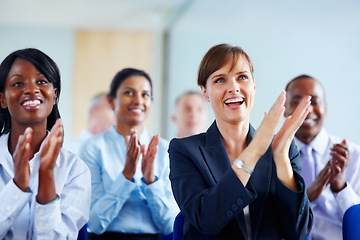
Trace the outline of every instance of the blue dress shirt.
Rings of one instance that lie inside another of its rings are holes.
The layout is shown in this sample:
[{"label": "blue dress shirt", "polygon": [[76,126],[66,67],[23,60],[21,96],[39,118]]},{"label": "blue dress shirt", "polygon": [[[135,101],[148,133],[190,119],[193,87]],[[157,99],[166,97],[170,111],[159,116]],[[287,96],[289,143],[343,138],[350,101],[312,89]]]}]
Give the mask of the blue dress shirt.
[{"label": "blue dress shirt", "polygon": [[61,149],[54,168],[55,186],[56,192],[59,198],[49,203],[44,205],[37,203],[36,198],[38,187],[38,174],[40,163],[40,150],[29,162],[31,172],[28,191],[24,192],[17,187],[13,181],[14,175],[14,166],[13,159],[8,150],[8,140],[9,134],[5,134],[0,137],[0,197],[1,201],[0,206],[0,239],[76,239],[80,228],[86,223],[89,217],[90,201],[91,190],[90,183],[90,172],[86,165],[75,155],[64,149]]},{"label": "blue dress shirt", "polygon": [[[104,231],[138,234],[144,233],[149,234],[167,234],[172,232],[174,219],[179,211],[172,194],[169,178],[169,160],[167,151],[168,143],[165,139],[160,139],[154,165],[154,171],[157,181],[147,186],[143,180],[141,168],[141,161],[142,156],[140,155],[136,171],[132,181],[127,180],[122,173],[126,159],[126,148],[124,136],[118,134],[114,126],[107,131],[91,138],[85,142],[79,156],[83,159],[90,169],[92,177],[92,194],[90,215],[90,219],[88,223],[88,230],[93,233],[101,235]],[[148,146],[152,136],[145,128],[139,138],[140,143]]]}]

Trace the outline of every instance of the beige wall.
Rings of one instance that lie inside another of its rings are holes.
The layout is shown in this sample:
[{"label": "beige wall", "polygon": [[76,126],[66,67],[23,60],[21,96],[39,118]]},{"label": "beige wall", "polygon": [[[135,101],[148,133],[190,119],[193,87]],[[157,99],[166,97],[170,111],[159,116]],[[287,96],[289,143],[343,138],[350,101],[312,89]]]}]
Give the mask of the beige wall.
[{"label": "beige wall", "polygon": [[[82,129],[86,128],[86,111],[87,103],[91,97],[99,92],[104,91],[108,92],[110,84],[112,79],[118,71],[125,67],[132,67],[142,69],[152,75],[153,69],[153,37],[151,33],[145,32],[138,33],[130,32],[115,32],[93,31],[78,31],[76,35],[73,90],[72,121],[73,124],[71,136],[75,136],[79,135]],[[147,128],[152,125],[153,117],[151,113],[145,124]]]}]

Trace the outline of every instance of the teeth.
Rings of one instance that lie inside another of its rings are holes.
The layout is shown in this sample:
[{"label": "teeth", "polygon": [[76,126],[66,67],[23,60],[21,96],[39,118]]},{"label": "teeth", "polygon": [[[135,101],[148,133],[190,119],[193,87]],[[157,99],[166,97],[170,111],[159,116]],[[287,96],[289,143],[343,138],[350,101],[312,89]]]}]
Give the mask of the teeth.
[{"label": "teeth", "polygon": [[314,119],[305,119],[304,122],[307,123],[311,123],[315,121]]},{"label": "teeth", "polygon": [[32,100],[34,101],[31,100],[29,101],[27,101],[22,105],[27,106],[35,106],[40,104],[40,101],[38,100]]},{"label": "teeth", "polygon": [[225,101],[226,104],[239,102],[243,102],[243,99],[241,98],[235,98],[237,99],[232,99]]},{"label": "teeth", "polygon": [[142,110],[140,109],[131,109],[131,111],[138,112],[142,112]]}]

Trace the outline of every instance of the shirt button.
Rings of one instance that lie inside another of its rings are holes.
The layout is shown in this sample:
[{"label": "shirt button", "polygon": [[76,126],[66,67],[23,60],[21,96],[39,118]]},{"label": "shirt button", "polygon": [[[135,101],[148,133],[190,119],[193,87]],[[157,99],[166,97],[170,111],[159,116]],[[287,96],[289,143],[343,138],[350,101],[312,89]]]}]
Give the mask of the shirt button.
[{"label": "shirt button", "polygon": [[43,227],[44,225],[44,223],[43,222],[39,222],[38,225],[39,227]]},{"label": "shirt button", "polygon": [[10,212],[12,209],[13,208],[9,205],[6,206],[6,211]]},{"label": "shirt button", "polygon": [[43,209],[39,209],[38,212],[40,214],[41,214],[45,211]]},{"label": "shirt button", "polygon": [[19,200],[20,196],[16,194],[15,196],[14,194],[14,199],[17,200]]}]

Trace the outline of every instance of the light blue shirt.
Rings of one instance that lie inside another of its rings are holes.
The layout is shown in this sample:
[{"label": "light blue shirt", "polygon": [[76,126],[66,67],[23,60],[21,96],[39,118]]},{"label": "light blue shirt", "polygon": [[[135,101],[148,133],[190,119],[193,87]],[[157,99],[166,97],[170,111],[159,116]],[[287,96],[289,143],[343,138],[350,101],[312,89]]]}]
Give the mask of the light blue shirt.
[{"label": "light blue shirt", "polygon": [[90,182],[91,175],[89,170],[85,164],[75,155],[63,149],[61,149],[54,168],[55,184],[56,193],[60,197],[56,200],[44,205],[37,203],[36,198],[38,187],[38,174],[40,162],[39,156],[39,152],[29,161],[31,173],[29,183],[29,191],[24,192],[15,185],[13,180],[14,176],[14,168],[13,159],[8,150],[8,140],[9,134],[5,134],[0,137],[0,221],[0,239],[70,239],[76,239],[80,228],[87,222],[89,215],[91,191]]},{"label": "light blue shirt", "polygon": [[[160,139],[157,152],[154,163],[154,171],[157,181],[147,186],[142,179],[141,162],[142,156],[139,157],[136,171],[132,181],[127,180],[122,173],[126,159],[126,148],[124,136],[118,134],[114,126],[107,131],[91,138],[85,142],[81,151],[80,156],[88,166],[91,172],[92,178],[92,195],[91,202],[90,219],[88,223],[88,230],[93,233],[101,234],[106,231],[138,234],[142,233],[153,234],[159,233],[163,234],[167,234],[172,232],[174,220],[179,210],[172,194],[169,176],[169,159],[167,151],[168,147],[168,143],[165,139]],[[144,127],[143,132],[139,138],[139,142],[148,146],[152,136]]]},{"label": "light blue shirt", "polygon": [[[342,239],[342,221],[345,211],[351,206],[360,203],[360,147],[352,143],[348,142],[349,156],[350,160],[348,165],[343,174],[347,182],[347,186],[337,194],[332,192],[329,183],[324,189],[320,197],[312,202],[312,208],[314,216],[314,224],[311,232],[312,240]],[[334,144],[341,143],[342,139],[328,134],[323,128],[310,144],[315,151],[315,162],[314,166],[316,175],[318,175],[332,157],[330,156],[331,148]],[[298,148],[301,149],[304,144],[297,139],[295,139]]]}]

